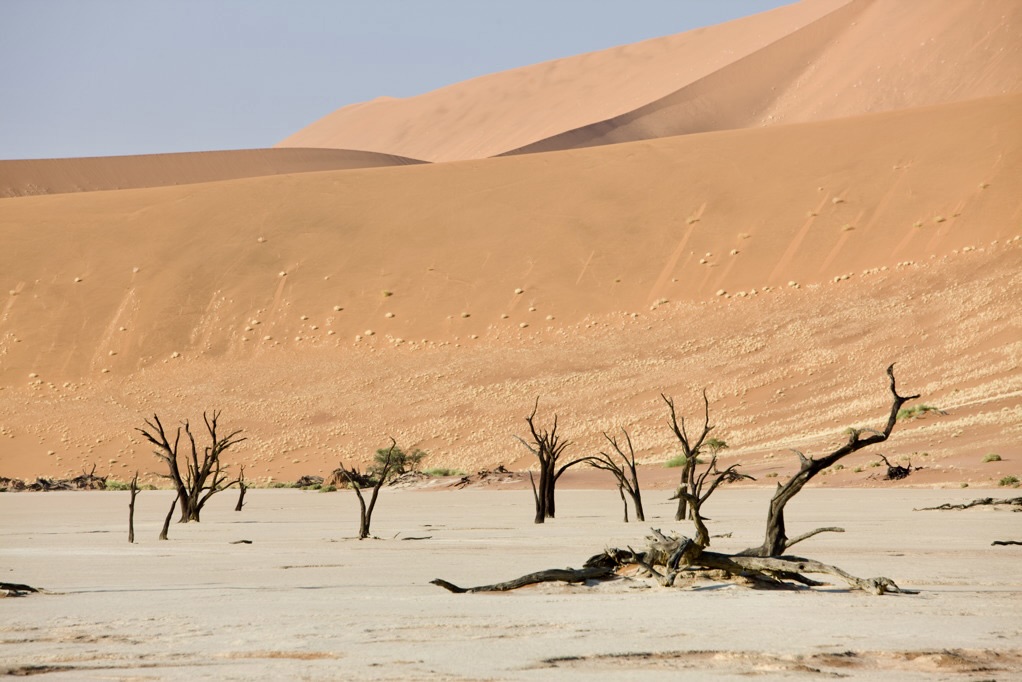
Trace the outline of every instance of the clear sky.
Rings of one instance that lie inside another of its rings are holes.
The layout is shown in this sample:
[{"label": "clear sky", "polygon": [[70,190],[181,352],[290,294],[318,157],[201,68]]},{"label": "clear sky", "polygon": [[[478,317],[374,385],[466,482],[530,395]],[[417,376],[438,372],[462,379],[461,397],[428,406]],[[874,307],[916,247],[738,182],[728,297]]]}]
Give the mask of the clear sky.
[{"label": "clear sky", "polygon": [[341,106],[382,96],[406,97],[488,73],[710,25],[783,5],[792,0],[1,0],[0,15],[0,159],[88,156],[267,147]]}]

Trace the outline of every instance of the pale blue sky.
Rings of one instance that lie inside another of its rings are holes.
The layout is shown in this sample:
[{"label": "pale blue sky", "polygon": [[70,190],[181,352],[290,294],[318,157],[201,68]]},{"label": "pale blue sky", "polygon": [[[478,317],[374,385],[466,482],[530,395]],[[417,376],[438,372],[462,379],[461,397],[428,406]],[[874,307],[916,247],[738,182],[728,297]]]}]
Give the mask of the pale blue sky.
[{"label": "pale blue sky", "polygon": [[341,106],[382,96],[410,96],[483,74],[705,26],[787,4],[788,0],[231,0],[1,0],[0,11],[0,159],[131,154],[266,147]]}]

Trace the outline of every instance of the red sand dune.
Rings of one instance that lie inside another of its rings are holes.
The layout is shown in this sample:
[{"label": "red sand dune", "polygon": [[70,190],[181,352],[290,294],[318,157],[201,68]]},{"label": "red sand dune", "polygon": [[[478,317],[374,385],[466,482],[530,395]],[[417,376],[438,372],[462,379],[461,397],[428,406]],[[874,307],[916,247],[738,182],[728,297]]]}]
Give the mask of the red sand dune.
[{"label": "red sand dune", "polygon": [[510,152],[546,151],[707,131],[813,121],[1001,95],[1022,90],[1022,4],[1012,0],[948,0],[928,4],[899,0],[809,0],[721,25],[494,74],[405,99],[386,98],[342,108],[282,141],[279,146],[338,147],[365,149],[437,161],[478,158]]},{"label": "red sand dune", "polygon": [[[2,312],[0,419],[13,435],[5,444],[10,473],[54,465],[112,459],[110,466],[150,466],[148,451],[130,437],[132,425],[153,409],[194,418],[204,407],[223,406],[252,431],[253,475],[280,475],[333,467],[337,456],[363,460],[387,433],[434,451],[441,462],[469,468],[519,460],[522,451],[507,439],[536,393],[585,433],[584,443],[620,423],[650,434],[662,420],[658,391],[688,393],[703,385],[715,386],[733,439],[759,454],[876,417],[884,408],[882,366],[901,360],[905,382],[958,411],[950,424],[970,435],[941,446],[947,456],[964,454],[955,447],[997,447],[1019,428],[1020,295],[1022,175],[1022,95],[810,124],[684,136],[595,148],[456,163],[266,177],[178,187],[17,198],[0,201],[0,237],[8,298]],[[645,454],[657,459],[669,444],[659,433]],[[67,430],[70,423],[89,425],[85,440]],[[806,404],[828,406],[820,415],[801,412]]]},{"label": "red sand dune", "polygon": [[0,160],[0,198],[19,196],[190,184],[259,176],[318,171],[377,167],[421,163],[410,159],[371,152],[331,149],[259,149],[123,156],[50,159]]},{"label": "red sand dune", "polygon": [[[156,465],[132,429],[154,411],[172,423],[215,407],[250,436],[238,454],[260,480],[329,471],[339,459],[362,464],[389,436],[431,452],[430,466],[529,466],[527,452],[513,439],[538,394],[543,417],[558,412],[578,454],[602,446],[600,431],[629,427],[643,460],[655,466],[674,452],[659,393],[675,394],[688,415],[707,386],[727,453],[766,477],[792,470],[791,446],[813,453],[841,441],[844,427],[878,425],[888,404],[883,369],[895,360],[904,387],[950,413],[907,422],[882,451],[924,465],[916,484],[996,483],[1002,475],[1022,475],[1022,143],[1018,3],[812,0],[730,24],[477,79],[416,98],[350,107],[296,135],[287,144],[341,145],[430,160],[488,157],[545,140],[583,148],[431,164],[389,166],[407,159],[360,158],[380,167],[351,169],[353,153],[285,149],[169,157],[41,162],[49,194],[0,200],[0,475],[64,474],[92,464],[119,478]],[[870,485],[867,455],[825,479],[843,485]],[[31,188],[35,181],[8,175],[5,187]],[[4,167],[27,172],[29,161]]]}]

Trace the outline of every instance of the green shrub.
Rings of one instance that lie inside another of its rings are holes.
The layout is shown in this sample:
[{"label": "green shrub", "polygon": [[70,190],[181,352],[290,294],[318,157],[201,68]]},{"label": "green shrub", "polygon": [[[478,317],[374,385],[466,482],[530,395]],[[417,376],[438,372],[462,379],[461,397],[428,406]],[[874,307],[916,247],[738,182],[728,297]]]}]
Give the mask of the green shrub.
[{"label": "green shrub", "polygon": [[1014,476],[1006,476],[999,480],[999,486],[1006,487],[1019,487],[1019,479]]},{"label": "green shrub", "polygon": [[[668,468],[673,468],[680,467],[684,466],[687,460],[686,456],[682,454],[677,456],[670,459],[665,462],[664,466]],[[695,460],[696,464],[702,463],[702,460],[697,456]]]},{"label": "green shrub", "polygon": [[325,486],[318,486],[314,489],[319,489],[319,492],[334,492],[338,489],[333,485],[327,485]]},{"label": "green shrub", "polygon": [[1002,461],[1000,454],[991,453],[984,456],[983,461],[985,463],[991,462]]},{"label": "green shrub", "polygon": [[389,447],[376,450],[373,465],[369,468],[369,473],[378,480],[378,476],[383,470],[389,453],[391,462],[387,477],[392,478],[417,470],[417,466],[428,454],[424,451],[416,449],[409,453],[404,452],[401,448],[395,446],[392,451]]},{"label": "green shrub", "polygon": [[915,419],[926,415],[931,412],[943,415],[947,413],[938,407],[922,404],[899,410],[897,416],[897,420]]},{"label": "green shrub", "polygon": [[130,490],[131,486],[130,483],[117,480],[113,479],[109,479],[106,481],[105,488],[107,490],[115,490],[117,491]]},{"label": "green shrub", "polygon": [[465,472],[457,469],[440,467],[436,467],[434,468],[427,469],[423,472],[428,476],[433,477],[464,476]]}]

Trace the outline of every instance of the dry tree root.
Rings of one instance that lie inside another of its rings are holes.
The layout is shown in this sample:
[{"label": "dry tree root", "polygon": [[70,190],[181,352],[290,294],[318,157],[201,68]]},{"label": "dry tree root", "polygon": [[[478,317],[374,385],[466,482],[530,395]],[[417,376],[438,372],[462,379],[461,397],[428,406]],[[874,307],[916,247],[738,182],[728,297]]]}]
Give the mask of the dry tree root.
[{"label": "dry tree root", "polygon": [[988,497],[975,499],[968,503],[958,504],[945,503],[938,506],[916,509],[914,511],[943,510],[962,510],[978,506],[993,505],[1005,505],[1017,507],[1022,511],[1022,497],[998,499]]}]

